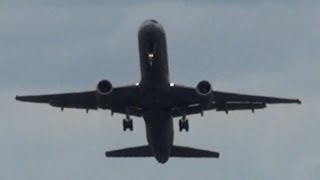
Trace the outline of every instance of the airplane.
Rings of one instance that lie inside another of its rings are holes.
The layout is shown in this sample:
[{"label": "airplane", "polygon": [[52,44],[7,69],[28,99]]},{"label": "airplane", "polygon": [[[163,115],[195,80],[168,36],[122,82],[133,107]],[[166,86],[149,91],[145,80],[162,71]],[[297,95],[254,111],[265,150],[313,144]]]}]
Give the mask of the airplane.
[{"label": "airplane", "polygon": [[170,157],[187,158],[219,158],[219,152],[204,150],[181,146],[174,145],[174,131],[173,118],[180,117],[179,122],[179,131],[189,131],[189,126],[187,115],[196,114],[200,114],[203,116],[204,111],[213,110],[225,112],[227,115],[229,111],[242,110],[250,110],[253,112],[258,109],[266,108],[266,104],[289,103],[301,104],[300,99],[291,99],[233,93],[215,90],[208,81],[201,81],[194,87],[180,85],[170,82],[169,76],[168,57],[166,39],[166,35],[163,26],[155,20],[150,19],[143,22],[139,28],[138,33],[138,40],[140,63],[141,78],[140,82],[132,85],[113,87],[109,80],[102,80],[96,85],[96,90],[72,93],[26,96],[16,96],[16,100],[35,103],[46,103],[54,107],[59,107],[63,111],[64,108],[74,108],[83,109],[87,111],[101,109],[106,110],[110,110],[111,114],[117,113],[124,114],[123,125],[123,130],[133,130],[133,121],[130,116],[141,117],[145,120],[146,134],[148,145],[115,150],[106,152],[106,157],[154,157],[158,162],[163,164],[167,162]]}]

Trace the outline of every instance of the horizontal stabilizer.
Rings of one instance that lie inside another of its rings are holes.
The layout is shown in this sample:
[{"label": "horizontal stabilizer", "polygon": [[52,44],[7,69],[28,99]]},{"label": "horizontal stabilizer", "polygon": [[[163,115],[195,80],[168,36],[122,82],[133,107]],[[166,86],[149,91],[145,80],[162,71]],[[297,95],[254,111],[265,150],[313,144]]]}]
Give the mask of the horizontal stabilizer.
[{"label": "horizontal stabilizer", "polygon": [[153,157],[153,154],[149,146],[141,146],[137,147],[134,147],[123,149],[111,151],[106,152],[106,156],[109,157]]},{"label": "horizontal stabilizer", "polygon": [[[219,158],[219,153],[217,152],[210,151],[197,149],[193,148],[177,146],[172,146],[171,151],[170,157],[190,158]],[[111,151],[106,152],[106,156],[109,157],[152,157],[154,156],[149,146],[141,146],[137,147],[134,147],[123,149]]]},{"label": "horizontal stabilizer", "polygon": [[173,146],[171,150],[171,154],[170,157],[174,157],[191,158],[219,158],[219,153],[217,152],[210,151],[206,150],[202,150],[193,148],[177,146]]}]

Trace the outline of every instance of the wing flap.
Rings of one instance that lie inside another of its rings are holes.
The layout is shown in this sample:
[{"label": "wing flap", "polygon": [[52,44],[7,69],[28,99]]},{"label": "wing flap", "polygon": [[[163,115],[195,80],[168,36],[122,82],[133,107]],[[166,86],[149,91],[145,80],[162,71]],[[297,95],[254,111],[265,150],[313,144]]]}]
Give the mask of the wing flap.
[{"label": "wing flap", "polygon": [[[190,106],[186,109],[185,115],[189,115],[202,113],[203,111],[212,110],[216,109],[216,111],[226,111],[245,110],[249,110],[253,111],[253,110],[266,108],[266,104],[264,103],[228,103],[220,104],[212,103],[211,105],[205,108],[202,107],[198,104]],[[181,111],[178,109],[173,109],[172,112],[172,116],[174,117],[178,117],[183,115],[183,111]]]},{"label": "wing flap", "polygon": [[241,94],[233,93],[217,91],[214,91],[213,94],[214,101],[219,102],[250,102],[252,103],[257,102],[269,104],[284,103],[282,104],[291,103],[301,104],[301,101],[298,99],[279,98],[277,97],[260,96]]},{"label": "wing flap", "polygon": [[264,103],[227,103],[223,104],[217,104],[217,106],[216,110],[219,111],[225,111],[242,110],[252,110],[252,111],[256,109],[262,109],[266,107],[266,104]]}]

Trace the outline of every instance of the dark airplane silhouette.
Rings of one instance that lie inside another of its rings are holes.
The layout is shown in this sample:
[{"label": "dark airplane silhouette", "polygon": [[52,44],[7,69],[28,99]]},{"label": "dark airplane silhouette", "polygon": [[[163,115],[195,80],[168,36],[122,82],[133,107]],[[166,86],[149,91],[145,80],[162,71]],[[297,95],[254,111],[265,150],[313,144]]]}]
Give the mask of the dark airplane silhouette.
[{"label": "dark airplane silhouette", "polygon": [[169,78],[168,58],[165,31],[162,26],[155,20],[148,20],[142,23],[138,33],[141,76],[141,81],[137,84],[120,87],[112,87],[112,84],[107,80],[103,80],[98,83],[96,90],[84,92],[60,94],[29,96],[17,96],[15,100],[39,103],[47,103],[54,107],[67,108],[78,108],[87,110],[108,109],[113,113],[121,113],[127,115],[123,121],[123,130],[133,130],[133,124],[130,116],[144,117],[145,122],[148,145],[106,152],[106,157],[155,157],[159,163],[163,163],[167,162],[169,157],[218,158],[220,153],[215,152],[173,145],[174,135],[173,117],[182,117],[179,121],[179,130],[189,131],[189,125],[186,116],[192,114],[201,114],[202,116],[204,111],[210,110],[223,111],[227,113],[233,110],[253,110],[265,108],[266,104],[285,103],[302,103],[297,99],[289,99],[270,97],[238,94],[213,90],[211,84],[207,81],[202,81],[194,88],[170,83]]}]

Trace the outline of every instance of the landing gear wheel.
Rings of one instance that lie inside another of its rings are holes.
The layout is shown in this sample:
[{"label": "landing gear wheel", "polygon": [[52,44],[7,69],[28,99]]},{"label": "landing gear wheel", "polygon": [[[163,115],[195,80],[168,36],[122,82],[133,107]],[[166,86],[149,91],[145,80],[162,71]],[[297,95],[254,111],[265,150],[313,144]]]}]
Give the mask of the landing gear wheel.
[{"label": "landing gear wheel", "polygon": [[185,124],[184,122],[185,126],[185,128],[184,128],[187,133],[189,130],[189,125],[188,120],[185,120]]},{"label": "landing gear wheel", "polygon": [[131,131],[133,131],[133,123],[132,119],[123,119],[123,131],[126,131],[128,129]]},{"label": "landing gear wheel", "polygon": [[182,120],[179,120],[179,131],[181,132],[183,129],[183,125],[181,124],[183,124]]},{"label": "landing gear wheel", "polygon": [[179,130],[180,132],[184,130],[187,132],[189,131],[189,124],[187,119],[183,120],[182,118],[180,121],[179,119]]},{"label": "landing gear wheel", "polygon": [[131,131],[133,131],[133,124],[132,119],[129,124],[128,129]]}]

